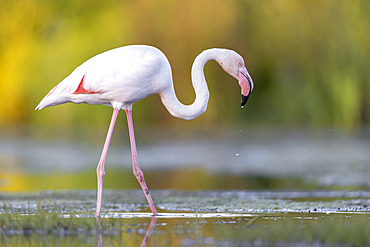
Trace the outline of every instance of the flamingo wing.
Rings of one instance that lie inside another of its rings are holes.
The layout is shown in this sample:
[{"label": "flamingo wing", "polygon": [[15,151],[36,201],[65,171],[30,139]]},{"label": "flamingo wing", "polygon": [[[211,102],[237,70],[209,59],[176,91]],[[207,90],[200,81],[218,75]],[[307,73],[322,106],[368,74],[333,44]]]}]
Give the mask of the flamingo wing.
[{"label": "flamingo wing", "polygon": [[[112,105],[112,102],[117,102],[122,106],[126,104],[130,105],[162,89],[164,85],[156,83],[157,79],[156,75],[161,74],[161,69],[163,62],[168,63],[164,55],[157,49],[152,47],[138,46],[128,46],[118,48],[96,55],[85,62],[78,67],[67,77],[49,92],[35,109],[40,109],[69,102],[78,103],[99,104]],[[171,77],[171,72],[168,73]]]}]

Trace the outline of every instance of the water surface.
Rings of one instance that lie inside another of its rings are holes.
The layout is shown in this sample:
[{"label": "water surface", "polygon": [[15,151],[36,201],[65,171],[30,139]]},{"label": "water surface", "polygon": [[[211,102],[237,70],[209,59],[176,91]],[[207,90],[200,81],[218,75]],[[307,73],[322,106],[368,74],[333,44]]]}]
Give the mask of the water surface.
[{"label": "water surface", "polygon": [[95,203],[95,191],[76,191],[32,193],[13,193],[0,195],[3,204],[0,211],[1,241],[8,246],[38,245],[53,246],[69,245],[74,246],[203,246],[261,246],[281,244],[291,246],[309,246],[313,244],[317,246],[346,245],[351,246],[364,246],[370,243],[368,222],[370,215],[370,196],[368,191],[256,191],[198,191],[194,192],[174,191],[153,191],[152,195],[157,204],[159,216],[153,218],[140,190],[121,191],[107,190],[104,196],[101,220],[96,220],[94,215]]},{"label": "water surface", "polygon": [[0,244],[7,246],[208,246],[362,246],[370,245],[369,213],[370,197],[370,140],[367,132],[343,133],[337,130],[324,130],[316,132],[302,131],[255,130],[238,128],[226,131],[212,128],[197,131],[145,130],[137,128],[137,139],[139,162],[159,213],[159,217],[152,217],[147,202],[132,173],[130,150],[126,131],[118,129],[114,133],[106,164],[106,176],[104,182],[102,217],[98,222],[95,218],[96,196],[96,176],[95,171],[106,133],[106,129],[55,129],[4,131],[0,132],[0,215]]},{"label": "water surface", "polygon": [[[154,129],[148,130],[137,128],[137,145],[140,166],[148,179],[149,189],[244,189],[283,188],[292,189],[295,184],[297,188],[358,188],[362,189],[370,187],[370,139],[367,132],[343,133],[339,130],[305,131],[293,131],[232,129],[228,130],[212,129],[179,132],[172,130]],[[17,191],[51,189],[94,189],[96,185],[95,171],[105,137],[105,129],[85,129],[65,130],[46,129],[17,134],[3,130],[0,136],[0,167],[2,171],[0,178],[0,191]],[[116,128],[106,162],[107,175],[104,188],[138,188],[131,173],[131,153],[125,129]]]}]

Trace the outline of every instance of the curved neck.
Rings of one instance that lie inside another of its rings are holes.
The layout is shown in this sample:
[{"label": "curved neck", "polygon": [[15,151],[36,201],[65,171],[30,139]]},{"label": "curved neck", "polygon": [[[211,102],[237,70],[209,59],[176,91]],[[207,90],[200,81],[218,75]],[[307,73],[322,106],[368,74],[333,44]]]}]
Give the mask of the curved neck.
[{"label": "curved neck", "polygon": [[194,61],[191,72],[192,83],[196,96],[195,101],[190,105],[185,105],[180,102],[177,98],[174,90],[173,83],[171,83],[171,87],[160,95],[162,101],[167,110],[175,117],[176,117],[188,120],[195,118],[205,112],[206,110],[209,98],[209,92],[205,78],[203,70],[206,63],[210,60],[214,60],[216,57],[217,49],[210,49],[204,51],[197,56]]}]

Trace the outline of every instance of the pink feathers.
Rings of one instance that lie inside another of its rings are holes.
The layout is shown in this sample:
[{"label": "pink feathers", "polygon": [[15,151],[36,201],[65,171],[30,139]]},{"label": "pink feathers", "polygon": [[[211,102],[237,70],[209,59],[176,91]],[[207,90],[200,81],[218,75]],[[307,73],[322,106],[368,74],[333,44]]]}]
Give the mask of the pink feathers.
[{"label": "pink feathers", "polygon": [[100,92],[90,91],[86,90],[83,86],[83,82],[84,82],[85,75],[84,75],[81,80],[76,91],[72,94],[93,94],[98,93]]}]

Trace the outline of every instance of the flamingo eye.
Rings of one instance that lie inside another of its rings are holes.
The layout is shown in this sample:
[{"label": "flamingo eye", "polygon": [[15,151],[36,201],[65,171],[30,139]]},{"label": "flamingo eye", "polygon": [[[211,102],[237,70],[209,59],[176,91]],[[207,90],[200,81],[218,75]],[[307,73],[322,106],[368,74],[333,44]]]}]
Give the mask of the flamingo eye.
[{"label": "flamingo eye", "polygon": [[239,66],[242,66],[242,63],[241,62],[237,62],[238,67]]}]

